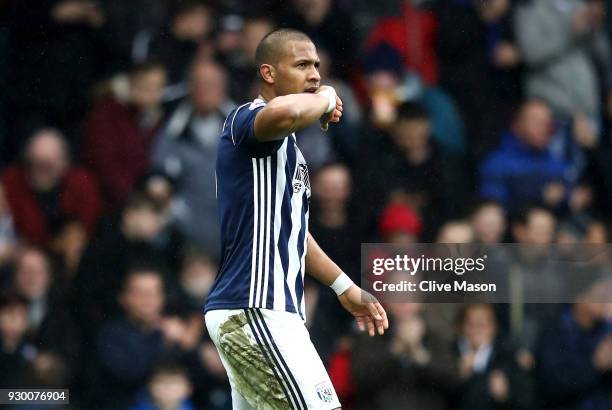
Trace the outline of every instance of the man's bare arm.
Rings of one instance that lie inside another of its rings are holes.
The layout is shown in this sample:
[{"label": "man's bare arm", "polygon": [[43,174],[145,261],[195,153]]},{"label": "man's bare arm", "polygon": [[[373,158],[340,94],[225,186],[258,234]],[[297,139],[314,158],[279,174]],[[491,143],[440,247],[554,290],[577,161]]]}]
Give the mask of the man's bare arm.
[{"label": "man's bare arm", "polygon": [[[367,330],[371,337],[377,333],[381,336],[389,325],[386,313],[384,309],[376,298],[353,283],[348,289],[338,295],[338,298],[343,307],[356,318],[359,328],[363,331]],[[306,272],[322,283],[329,286],[333,284],[341,275],[345,275],[342,271],[325,253],[319,246],[309,233],[308,238],[306,258]]]},{"label": "man's bare arm", "polygon": [[307,251],[305,260],[306,264],[306,272],[324,285],[329,286],[333,283],[335,279],[343,273],[342,269],[328,257],[315,240],[312,235],[308,234]]},{"label": "man's bare arm", "polygon": [[[325,93],[316,93],[301,93],[282,96],[274,98],[262,109],[257,114],[254,124],[254,128],[255,138],[260,142],[270,141],[283,138],[292,133],[300,130],[319,120],[326,112],[331,102]],[[338,122],[342,110],[340,101],[339,105],[333,113],[337,118]],[[325,86],[321,86],[320,91],[327,90],[331,92],[335,95],[333,88]]]}]

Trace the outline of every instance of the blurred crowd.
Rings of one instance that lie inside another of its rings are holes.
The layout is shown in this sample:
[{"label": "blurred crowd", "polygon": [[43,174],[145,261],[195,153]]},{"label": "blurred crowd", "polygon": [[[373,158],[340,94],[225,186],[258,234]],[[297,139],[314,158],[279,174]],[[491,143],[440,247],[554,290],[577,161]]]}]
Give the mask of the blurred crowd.
[{"label": "blurred crowd", "polygon": [[[335,87],[345,104],[343,120],[325,133],[315,125],[297,133],[298,143],[308,161],[312,184],[310,232],[333,259],[358,282],[361,242],[518,243],[526,246],[565,243],[609,243],[612,201],[612,1],[606,0],[229,0],[0,0],[0,365],[0,388],[71,388],[71,409],[231,409],[226,372],[204,330],[202,306],[218,269],[219,243],[214,171],[217,141],[226,115],[235,107],[258,96],[254,50],[262,36],[276,27],[296,27],[312,37],[318,48],[322,81]],[[306,279],[307,327],[328,369],[345,409],[498,410],[608,410],[612,408],[612,310],[608,304],[390,304],[391,329],[383,338],[360,337],[330,290]]]}]

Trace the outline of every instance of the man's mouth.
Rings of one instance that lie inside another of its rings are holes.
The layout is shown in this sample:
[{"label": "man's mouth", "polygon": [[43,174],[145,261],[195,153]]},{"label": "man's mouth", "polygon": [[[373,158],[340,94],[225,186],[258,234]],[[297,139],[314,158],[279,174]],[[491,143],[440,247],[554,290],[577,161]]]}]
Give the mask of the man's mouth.
[{"label": "man's mouth", "polygon": [[305,92],[310,93],[315,93],[318,89],[320,87],[314,86],[312,86],[307,88],[306,87]]}]

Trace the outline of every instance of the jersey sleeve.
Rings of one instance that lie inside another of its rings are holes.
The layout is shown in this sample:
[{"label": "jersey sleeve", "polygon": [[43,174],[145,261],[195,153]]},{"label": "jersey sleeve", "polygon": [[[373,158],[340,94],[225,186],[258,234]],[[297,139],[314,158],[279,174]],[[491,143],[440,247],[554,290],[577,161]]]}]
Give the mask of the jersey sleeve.
[{"label": "jersey sleeve", "polygon": [[282,140],[264,142],[258,141],[255,137],[254,124],[257,113],[266,106],[264,104],[252,103],[241,106],[231,113],[227,120],[226,127],[233,144],[235,147],[248,150],[251,156],[265,156],[270,154],[273,150],[277,149]]},{"label": "jersey sleeve", "polygon": [[258,142],[255,140],[254,127],[254,123],[257,113],[266,105],[262,104],[246,104],[237,108],[228,118],[229,135],[234,145],[239,146],[247,143]]}]

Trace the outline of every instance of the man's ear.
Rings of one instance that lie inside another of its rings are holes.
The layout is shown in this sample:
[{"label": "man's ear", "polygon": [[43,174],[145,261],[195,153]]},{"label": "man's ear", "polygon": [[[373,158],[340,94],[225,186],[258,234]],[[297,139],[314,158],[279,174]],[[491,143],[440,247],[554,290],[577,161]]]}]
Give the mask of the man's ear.
[{"label": "man's ear", "polygon": [[274,84],[275,70],[275,69],[272,65],[268,64],[262,64],[259,69],[260,76],[262,77],[263,81],[269,84]]}]

